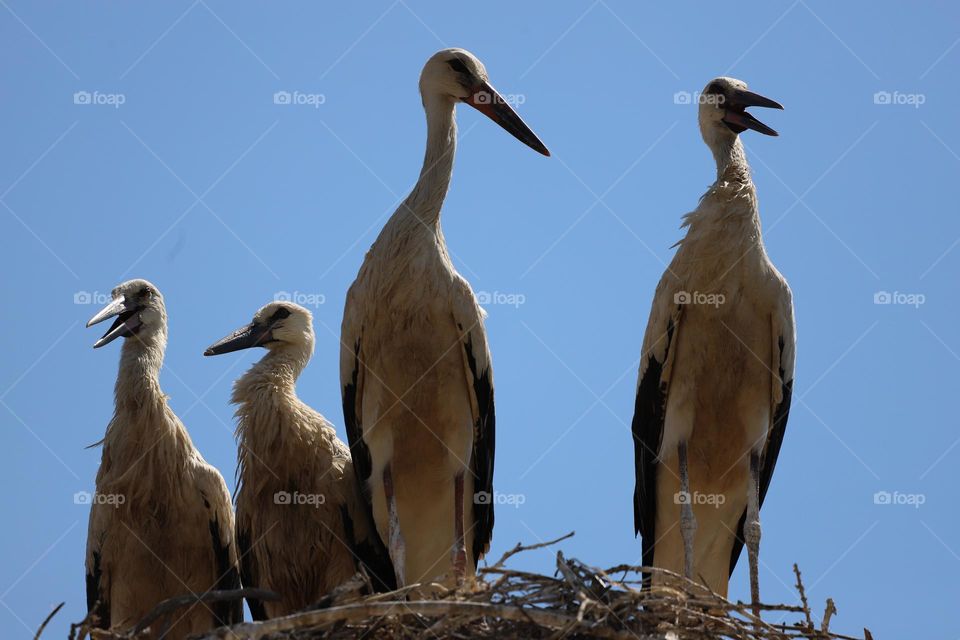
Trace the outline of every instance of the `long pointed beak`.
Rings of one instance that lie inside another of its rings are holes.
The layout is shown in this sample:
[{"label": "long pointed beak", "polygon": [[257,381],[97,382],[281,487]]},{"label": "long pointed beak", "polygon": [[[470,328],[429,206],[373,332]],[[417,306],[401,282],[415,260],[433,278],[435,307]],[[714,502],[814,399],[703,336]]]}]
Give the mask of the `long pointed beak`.
[{"label": "long pointed beak", "polygon": [[531,129],[526,125],[522,119],[499,93],[487,82],[483,82],[464,101],[491,119],[516,138],[536,151],[546,156],[550,156],[550,152]]},{"label": "long pointed beak", "polygon": [[783,109],[782,105],[773,100],[747,90],[740,90],[735,92],[729,98],[725,108],[725,113],[723,120],[727,123],[741,130],[750,129],[766,135],[778,136],[777,132],[757,119],[751,114],[745,111],[746,107],[752,106],[779,109]]},{"label": "long pointed beak", "polygon": [[237,330],[213,344],[204,351],[204,356],[219,355],[262,345],[270,339],[271,331],[270,326],[263,326],[252,323]]},{"label": "long pointed beak", "polygon": [[141,324],[137,308],[127,305],[125,298],[121,297],[112,301],[88,321],[86,327],[90,327],[113,317],[117,317],[116,321],[101,338],[94,343],[93,348],[99,348],[111,342],[120,337],[128,337],[134,334]]}]

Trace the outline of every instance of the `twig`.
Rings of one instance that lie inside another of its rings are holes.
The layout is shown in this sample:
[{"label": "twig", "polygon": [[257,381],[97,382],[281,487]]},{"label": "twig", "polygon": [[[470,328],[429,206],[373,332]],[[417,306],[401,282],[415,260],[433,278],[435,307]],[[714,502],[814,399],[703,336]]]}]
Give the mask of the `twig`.
[{"label": "twig", "polygon": [[38,629],[34,637],[34,640],[39,640],[43,631],[52,618],[62,609],[66,602],[62,602],[54,608],[48,615],[44,620]]},{"label": "twig", "polygon": [[797,580],[796,586],[801,599],[803,612],[805,616],[807,627],[810,629],[815,629],[814,625],[808,604],[808,601],[805,593],[805,589],[802,582],[801,575],[798,565],[794,562],[793,567]]},{"label": "twig", "polygon": [[501,568],[507,559],[520,552],[538,549],[554,545],[575,535],[575,531],[572,531],[567,534],[556,539],[550,541],[529,545],[524,545],[518,541],[516,546],[505,553],[490,569]]},{"label": "twig", "polygon": [[827,598],[823,620],[821,626],[821,630],[825,636],[829,633],[829,627],[832,616],[838,612],[832,598]]}]

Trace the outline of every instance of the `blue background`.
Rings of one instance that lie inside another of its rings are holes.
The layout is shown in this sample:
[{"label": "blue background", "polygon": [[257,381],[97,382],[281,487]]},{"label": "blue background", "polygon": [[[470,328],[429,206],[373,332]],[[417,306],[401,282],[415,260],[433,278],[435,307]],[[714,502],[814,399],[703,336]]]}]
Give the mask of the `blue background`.
[{"label": "blue background", "polygon": [[[956,3],[858,2],[641,3],[612,0],[585,2],[296,2],[38,3],[4,0],[0,2],[0,282],[5,328],[0,334],[0,411],[6,454],[1,473],[5,525],[0,532],[0,627],[5,637],[29,637],[54,603],[67,600],[45,637],[60,637],[84,615],[83,564],[88,506],[74,504],[73,493],[92,490],[101,451],[83,447],[100,439],[111,414],[118,345],[90,350],[101,331],[82,328],[114,285],[133,276],[151,279],[164,292],[171,323],[163,385],[202,453],[232,484],[235,462],[230,385],[260,353],[203,359],[200,352],[282,291],[313,296],[318,348],[298,387],[303,398],[342,428],[338,380],[338,336],[344,296],[371,241],[419,174],[425,128],[416,82],[425,59],[446,45],[468,48],[485,62],[495,87],[517,97],[519,111],[555,155],[541,158],[465,105],[458,108],[462,141],[442,224],[457,266],[478,292],[512,294],[519,304],[489,304],[487,326],[496,369],[498,428],[496,490],[515,503],[498,508],[492,558],[521,540],[533,543],[576,530],[563,551],[597,566],[641,560],[632,528],[633,458],[629,430],[640,345],[654,288],[680,234],[677,226],[713,178],[713,162],[697,131],[695,106],[681,103],[716,75],[732,75],[785,105],[786,111],[754,110],[782,136],[743,135],[757,184],[768,252],[793,287],[799,333],[795,402],[777,471],[763,513],[761,586],[765,602],[796,602],[791,565],[799,562],[813,606],[835,597],[839,611],[833,629],[856,634],[866,625],[881,638],[942,633],[959,597],[957,393],[959,220],[954,190],[960,169],[957,117],[960,22]],[[515,557],[516,566],[552,572],[555,548]],[[323,95],[320,106],[274,104],[277,91]],[[122,95],[123,105],[75,104],[73,95],[82,91]],[[873,303],[880,291],[922,295],[923,305]],[[748,598],[745,560],[734,575],[731,597]],[[874,493],[885,491],[917,504],[875,504]],[[892,104],[876,104],[875,93],[890,92]]]}]

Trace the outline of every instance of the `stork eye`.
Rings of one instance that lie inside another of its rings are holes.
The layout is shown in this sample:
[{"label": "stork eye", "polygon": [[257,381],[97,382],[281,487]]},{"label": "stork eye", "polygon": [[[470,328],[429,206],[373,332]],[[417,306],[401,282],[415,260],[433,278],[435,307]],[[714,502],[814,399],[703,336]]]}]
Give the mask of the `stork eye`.
[{"label": "stork eye", "polygon": [[455,71],[459,73],[470,73],[463,61],[458,58],[452,59],[447,61],[447,62],[451,68]]},{"label": "stork eye", "polygon": [[284,319],[290,316],[290,312],[288,309],[281,307],[274,313],[271,319],[275,321],[279,320]]},{"label": "stork eye", "polygon": [[718,83],[713,83],[706,89],[705,93],[710,94],[723,94],[723,89]]}]

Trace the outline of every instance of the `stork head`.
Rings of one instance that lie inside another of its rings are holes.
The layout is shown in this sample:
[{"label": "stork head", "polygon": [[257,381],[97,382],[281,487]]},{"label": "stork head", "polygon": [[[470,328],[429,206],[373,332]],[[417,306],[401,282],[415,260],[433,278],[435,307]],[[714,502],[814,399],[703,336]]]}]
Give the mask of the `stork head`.
[{"label": "stork head", "polygon": [[699,122],[702,135],[706,143],[712,148],[722,143],[729,143],[748,128],[770,136],[778,136],[777,132],[758,120],[744,109],[751,106],[784,109],[779,103],[747,90],[747,85],[743,81],[727,77],[719,77],[710,81],[701,94],[699,108]]},{"label": "stork head", "polygon": [[107,344],[120,337],[133,338],[147,346],[163,340],[166,334],[166,314],[163,297],[153,284],[143,279],[135,279],[124,282],[113,289],[111,302],[89,320],[85,326],[89,327],[111,318],[117,318],[109,329],[93,346],[98,348]]},{"label": "stork head", "polygon": [[254,347],[263,347],[271,351],[289,351],[309,358],[314,348],[314,334],[311,313],[303,307],[287,301],[274,301],[259,309],[250,324],[240,328],[207,348],[204,353],[205,356],[217,355]]},{"label": "stork head", "polygon": [[420,90],[425,104],[434,99],[448,100],[452,103],[463,102],[473,107],[491,119],[516,138],[533,149],[546,156],[551,155],[545,146],[501,95],[491,85],[484,65],[470,52],[457,48],[440,50],[428,60],[421,73]]}]

